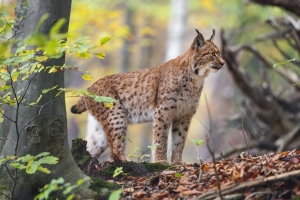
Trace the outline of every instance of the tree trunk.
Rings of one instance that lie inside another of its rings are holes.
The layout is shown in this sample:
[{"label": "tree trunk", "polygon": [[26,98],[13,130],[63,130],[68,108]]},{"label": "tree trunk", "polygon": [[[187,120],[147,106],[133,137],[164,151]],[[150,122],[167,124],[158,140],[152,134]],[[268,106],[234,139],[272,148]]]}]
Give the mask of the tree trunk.
[{"label": "tree trunk", "polygon": [[130,65],[130,59],[131,53],[130,55],[131,41],[130,42],[133,29],[133,23],[132,18],[133,14],[133,10],[129,2],[125,2],[124,5],[124,24],[128,27],[129,31],[129,36],[123,39],[123,45],[121,49],[121,56],[120,71],[121,73],[128,72]]},{"label": "tree trunk", "polygon": [[[22,103],[15,106],[15,109],[5,106],[5,112],[15,123],[7,119],[1,124],[1,137],[6,138],[1,146],[1,156],[15,155],[18,157],[29,154],[36,155],[42,152],[49,152],[54,156],[60,158],[58,164],[48,166],[52,174],[48,174],[37,172],[31,176],[22,170],[8,169],[12,175],[17,177],[14,182],[3,167],[1,173],[6,173],[6,177],[1,180],[2,184],[14,189],[13,199],[32,199],[38,193],[38,189],[42,187],[53,179],[63,177],[65,181],[75,185],[77,180],[84,178],[85,176],[74,161],[69,148],[67,136],[67,128],[65,102],[63,93],[55,100],[55,95],[57,91],[52,91],[45,94],[36,106],[27,106]],[[16,7],[16,22],[21,22],[15,25],[15,39],[21,41],[32,33],[35,29],[37,24],[42,16],[48,12],[49,16],[40,27],[39,32],[47,35],[50,29],[55,22],[64,17],[66,21],[61,30],[62,33],[67,33],[69,21],[71,5],[71,0],[50,0],[46,1],[42,0],[35,0],[25,1],[28,3],[26,13],[22,8],[24,0],[18,0]],[[42,93],[42,90],[58,85],[58,88],[64,88],[64,72],[59,72],[50,74],[47,72],[40,72],[24,81],[18,81],[12,84],[13,88],[17,91],[24,88],[26,103],[35,102]],[[62,66],[65,60],[64,56],[58,59],[53,59],[42,64],[45,66]],[[92,194],[88,189],[88,182],[77,191],[83,196],[88,197]],[[16,48],[12,47],[12,52],[15,52]],[[24,16],[24,20],[19,19]]]},{"label": "tree trunk", "polygon": [[178,56],[182,53],[182,46],[184,38],[184,34],[186,29],[187,19],[187,11],[188,1],[184,0],[171,0],[171,12],[169,24],[168,35],[167,48],[166,52],[165,61],[167,61],[171,59],[173,59]]}]

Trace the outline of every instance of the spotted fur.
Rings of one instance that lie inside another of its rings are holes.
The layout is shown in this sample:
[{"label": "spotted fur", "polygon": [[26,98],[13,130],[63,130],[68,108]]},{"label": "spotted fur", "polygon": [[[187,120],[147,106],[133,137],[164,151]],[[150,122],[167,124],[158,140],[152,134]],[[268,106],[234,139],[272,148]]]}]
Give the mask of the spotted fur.
[{"label": "spotted fur", "polygon": [[104,150],[109,146],[111,150],[111,159],[115,153],[122,160],[126,160],[125,149],[125,142],[128,124],[148,122],[153,122],[154,143],[157,147],[154,153],[154,162],[167,162],[167,140],[169,128],[172,132],[172,153],[171,159],[172,163],[180,163],[182,160],[182,154],[191,120],[197,109],[205,78],[209,73],[218,71],[224,64],[218,48],[213,42],[215,31],[209,40],[205,40],[200,32],[197,29],[197,34],[190,48],[182,55],[165,63],[158,67],[131,72],[107,76],[95,82],[87,91],[98,95],[111,97],[117,100],[112,110],[104,107],[103,103],[97,103],[92,98],[85,96],[80,99],[77,104],[72,107],[71,112],[79,114],[88,110],[88,122],[87,149],[93,157],[99,157]]}]

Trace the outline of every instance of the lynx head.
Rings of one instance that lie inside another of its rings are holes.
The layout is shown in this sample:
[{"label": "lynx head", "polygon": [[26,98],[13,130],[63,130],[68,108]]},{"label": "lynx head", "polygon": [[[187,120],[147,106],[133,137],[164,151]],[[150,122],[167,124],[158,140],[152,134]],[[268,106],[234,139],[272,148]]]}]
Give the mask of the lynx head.
[{"label": "lynx head", "polygon": [[213,42],[213,40],[215,35],[215,31],[213,28],[213,33],[209,40],[205,40],[202,34],[196,29],[197,35],[194,40],[191,46],[191,50],[193,54],[192,59],[192,68],[195,74],[199,75],[203,75],[207,76],[209,71],[213,72],[217,72],[225,63],[220,54],[220,50],[219,49]]}]

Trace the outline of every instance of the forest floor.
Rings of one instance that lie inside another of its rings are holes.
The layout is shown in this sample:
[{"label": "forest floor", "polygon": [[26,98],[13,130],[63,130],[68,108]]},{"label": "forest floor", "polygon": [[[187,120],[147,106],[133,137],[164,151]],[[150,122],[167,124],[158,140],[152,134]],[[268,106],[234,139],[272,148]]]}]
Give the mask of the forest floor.
[{"label": "forest floor", "polygon": [[[88,153],[82,154],[85,148],[85,143],[81,143],[79,148],[73,144],[80,154],[76,154],[76,149],[72,151],[75,159],[78,163],[79,167],[88,175],[95,178],[100,178],[116,184],[122,187],[121,199],[155,199],[159,200],[176,199],[197,199],[201,200],[212,199],[229,199],[233,200],[242,199],[252,200],[261,199],[280,199],[284,200],[289,199],[296,200],[300,199],[300,150],[282,152],[277,154],[272,153],[259,156],[247,155],[241,153],[238,157],[225,159],[213,162],[206,162],[195,164],[171,166],[167,166],[159,164],[141,163],[128,162],[124,163],[116,160],[114,163],[106,162],[100,163],[96,160],[89,157]],[[118,167],[122,167],[122,172],[113,179],[114,170]]]}]

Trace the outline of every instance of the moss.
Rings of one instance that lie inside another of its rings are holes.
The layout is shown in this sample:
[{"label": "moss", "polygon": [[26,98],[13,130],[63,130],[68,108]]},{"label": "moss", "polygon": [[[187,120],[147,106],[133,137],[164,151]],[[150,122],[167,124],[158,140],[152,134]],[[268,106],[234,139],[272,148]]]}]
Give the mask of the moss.
[{"label": "moss", "polygon": [[74,159],[77,164],[82,165],[88,162],[91,158],[90,154],[86,151],[86,141],[84,141],[80,138],[77,138],[72,140],[72,146],[71,151]]},{"label": "moss", "polygon": [[95,178],[92,178],[92,180],[91,184],[89,188],[90,189],[98,194],[97,195],[95,198],[96,199],[108,199],[109,195],[115,190],[120,189],[122,186],[112,183],[107,182],[103,180]]},{"label": "moss", "polygon": [[145,166],[150,172],[157,172],[162,171],[168,169],[174,169],[176,168],[169,165],[165,165],[160,163],[152,163],[142,162],[141,164]]}]

